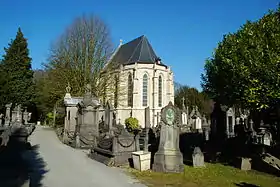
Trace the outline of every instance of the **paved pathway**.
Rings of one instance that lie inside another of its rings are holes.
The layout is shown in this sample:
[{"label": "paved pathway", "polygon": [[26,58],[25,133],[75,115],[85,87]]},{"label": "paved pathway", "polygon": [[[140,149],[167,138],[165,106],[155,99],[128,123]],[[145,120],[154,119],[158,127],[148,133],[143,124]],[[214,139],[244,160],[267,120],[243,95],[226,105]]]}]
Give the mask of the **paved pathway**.
[{"label": "paved pathway", "polygon": [[[104,165],[87,157],[85,152],[81,150],[77,150],[63,144],[59,140],[56,135],[54,131],[50,129],[45,127],[37,126],[35,131],[31,136],[29,140],[33,146],[38,144],[38,152],[41,159],[37,158],[37,162],[32,163],[37,165],[37,171],[34,171],[33,175],[37,177],[40,181],[43,187],[143,187],[145,186],[124,174],[120,168],[111,168]],[[43,168],[42,161],[44,161],[46,165]]]}]

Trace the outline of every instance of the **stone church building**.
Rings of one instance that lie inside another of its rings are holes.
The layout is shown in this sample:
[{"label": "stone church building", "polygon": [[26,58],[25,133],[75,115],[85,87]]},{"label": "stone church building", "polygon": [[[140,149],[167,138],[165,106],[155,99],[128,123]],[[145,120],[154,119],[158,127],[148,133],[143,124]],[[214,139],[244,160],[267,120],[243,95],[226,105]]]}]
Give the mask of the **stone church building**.
[{"label": "stone church building", "polygon": [[144,127],[145,123],[145,108],[150,107],[150,121],[152,126],[156,126],[160,120],[159,115],[162,108],[170,102],[174,103],[174,90],[173,73],[169,67],[161,61],[161,59],[156,54],[148,40],[145,36],[141,36],[125,44],[122,44],[122,40],[107,64],[113,63],[117,69],[119,81],[116,84],[116,90],[117,94],[108,93],[108,97],[114,95],[118,95],[118,97],[111,97],[111,101],[116,110],[116,119],[124,124],[125,119],[131,116],[137,118],[141,126]]}]

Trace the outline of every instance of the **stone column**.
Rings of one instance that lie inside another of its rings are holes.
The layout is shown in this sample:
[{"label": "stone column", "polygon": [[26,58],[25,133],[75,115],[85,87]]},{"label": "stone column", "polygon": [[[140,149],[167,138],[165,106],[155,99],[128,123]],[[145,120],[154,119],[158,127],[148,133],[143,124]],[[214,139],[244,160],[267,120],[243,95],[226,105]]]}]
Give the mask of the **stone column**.
[{"label": "stone column", "polygon": [[158,96],[157,90],[158,92],[158,78],[156,74],[156,70],[157,72],[156,67],[157,69],[156,65],[157,67],[156,62],[153,67],[153,73],[152,84],[153,88],[152,97],[153,100],[152,105],[152,119],[153,125],[154,127],[157,121],[156,114],[157,102],[158,104],[157,100]]}]

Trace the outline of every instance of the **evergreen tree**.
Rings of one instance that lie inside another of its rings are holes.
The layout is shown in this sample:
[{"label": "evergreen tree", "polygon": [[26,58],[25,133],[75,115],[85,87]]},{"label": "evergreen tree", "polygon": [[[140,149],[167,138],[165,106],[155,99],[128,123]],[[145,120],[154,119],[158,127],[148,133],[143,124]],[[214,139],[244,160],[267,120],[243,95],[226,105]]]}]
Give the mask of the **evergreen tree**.
[{"label": "evergreen tree", "polygon": [[19,28],[15,39],[8,44],[8,48],[4,48],[5,52],[1,65],[1,74],[3,77],[1,80],[2,85],[1,90],[2,97],[0,100],[2,105],[9,103],[14,103],[21,104],[27,106],[32,102],[34,95],[33,72],[31,68],[31,60],[32,60],[29,56],[29,52],[28,47],[27,40],[24,36],[20,28]]}]

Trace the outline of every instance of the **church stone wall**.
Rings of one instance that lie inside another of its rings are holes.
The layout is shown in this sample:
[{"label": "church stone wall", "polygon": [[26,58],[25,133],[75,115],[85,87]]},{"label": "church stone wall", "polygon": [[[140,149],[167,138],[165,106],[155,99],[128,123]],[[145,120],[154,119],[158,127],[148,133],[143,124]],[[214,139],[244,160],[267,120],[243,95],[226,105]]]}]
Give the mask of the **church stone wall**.
[{"label": "church stone wall", "polygon": [[[120,90],[121,94],[118,107],[117,109],[118,117],[117,117],[120,122],[124,124],[125,119],[129,117],[132,110],[132,116],[137,118],[141,126],[144,127],[145,117],[144,115],[146,106],[142,106],[142,95],[143,81],[143,77],[145,73],[148,75],[148,106],[150,107],[151,115],[150,113],[151,121],[151,125],[157,125],[158,117],[157,115],[165,105],[166,106],[171,100],[174,104],[174,91],[173,74],[170,69],[160,65],[154,64],[137,64],[128,65],[124,66],[120,74],[122,82],[120,86]],[[133,108],[127,106],[127,96],[128,76],[130,72],[133,76],[133,82],[134,86],[133,91]],[[161,74],[162,78],[162,105],[163,106],[159,107],[158,102],[158,79]]]}]

